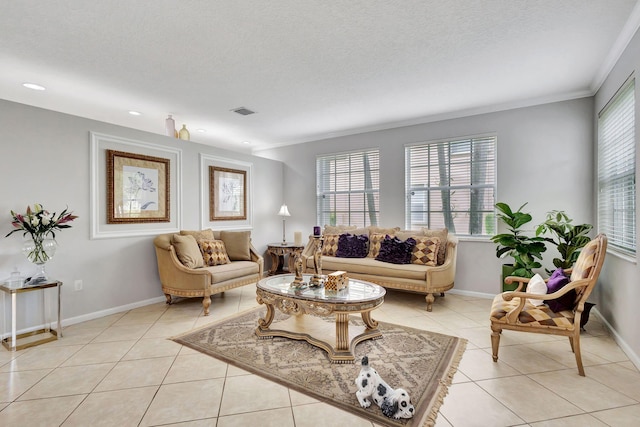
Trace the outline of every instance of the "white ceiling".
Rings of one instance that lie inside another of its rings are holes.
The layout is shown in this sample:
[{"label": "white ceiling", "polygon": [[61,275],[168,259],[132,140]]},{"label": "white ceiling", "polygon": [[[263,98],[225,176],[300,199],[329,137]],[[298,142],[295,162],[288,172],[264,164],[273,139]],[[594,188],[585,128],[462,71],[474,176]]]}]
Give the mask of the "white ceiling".
[{"label": "white ceiling", "polygon": [[[161,134],[167,114],[174,114],[176,125],[187,124],[192,140],[241,151],[247,151],[508,108],[592,95],[639,26],[637,0],[326,0],[180,0],[143,0],[57,1],[23,0],[2,2],[0,16],[0,98]],[[245,117],[229,111],[241,105],[258,113]],[[45,85],[46,91],[32,91],[21,86],[25,81]],[[141,111],[142,116],[130,116],[128,110]]]}]

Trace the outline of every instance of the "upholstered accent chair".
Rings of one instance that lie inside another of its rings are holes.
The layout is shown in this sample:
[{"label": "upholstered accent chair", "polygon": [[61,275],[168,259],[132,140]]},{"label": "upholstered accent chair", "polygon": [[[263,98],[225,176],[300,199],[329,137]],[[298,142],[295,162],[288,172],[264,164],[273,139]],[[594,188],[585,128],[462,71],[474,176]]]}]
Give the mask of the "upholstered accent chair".
[{"label": "upholstered accent chair", "polygon": [[[544,295],[522,292],[530,279],[512,276],[505,279],[507,283],[519,282],[517,290],[510,292],[505,292],[496,296],[493,301],[490,318],[493,361],[497,363],[499,345],[502,329],[509,330],[567,336],[576,359],[579,375],[585,376],[580,349],[580,332],[581,318],[585,307],[585,303],[592,291],[596,283],[604,261],[607,245],[607,237],[603,234],[599,234],[582,249],[578,259],[572,268],[564,271],[570,275],[569,283],[554,293]],[[543,301],[555,300],[573,291],[575,294],[574,307],[571,309],[554,312],[546,305],[535,306],[528,301],[529,298]]]}]

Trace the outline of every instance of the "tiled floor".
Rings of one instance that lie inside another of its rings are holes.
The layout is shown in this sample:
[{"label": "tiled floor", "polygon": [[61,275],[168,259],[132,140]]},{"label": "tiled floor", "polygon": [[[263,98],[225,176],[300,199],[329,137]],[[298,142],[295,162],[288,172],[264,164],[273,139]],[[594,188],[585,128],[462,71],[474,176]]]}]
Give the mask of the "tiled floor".
[{"label": "tiled floor", "polygon": [[[276,384],[174,343],[166,338],[256,306],[255,286],[250,285],[213,298],[210,317],[202,317],[201,299],[185,299],[171,306],[157,304],[67,327],[61,340],[13,353],[0,348],[0,426],[150,426],[163,425],[235,427],[239,426],[316,427],[328,426],[371,427],[371,423]],[[587,377],[579,377],[567,338],[504,331],[499,362],[493,364],[490,352],[490,334],[488,322],[489,300],[450,294],[437,300],[431,313],[426,312],[424,300],[420,295],[389,291],[384,306],[374,312],[374,318],[468,338],[467,349],[437,419],[437,426],[637,426],[640,418],[640,374],[593,315],[582,338],[583,355]]]}]

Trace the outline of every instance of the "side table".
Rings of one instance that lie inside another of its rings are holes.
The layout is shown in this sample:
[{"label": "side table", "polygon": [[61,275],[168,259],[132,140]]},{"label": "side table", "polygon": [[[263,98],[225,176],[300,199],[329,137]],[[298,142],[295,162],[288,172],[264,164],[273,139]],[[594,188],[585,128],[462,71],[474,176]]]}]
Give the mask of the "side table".
[{"label": "side table", "polygon": [[277,274],[286,273],[284,269],[284,263],[285,257],[288,253],[288,272],[294,272],[294,265],[295,255],[303,250],[304,246],[289,242],[283,243],[271,243],[267,245],[267,251],[271,256],[272,261],[269,275],[273,275]]},{"label": "side table", "polygon": [[[2,339],[2,345],[10,351],[15,351],[56,340],[62,336],[62,331],[60,313],[60,309],[61,287],[63,283],[55,280],[51,280],[30,286],[15,286],[4,283],[0,283],[0,290],[3,291],[2,296],[2,303],[4,308],[6,294],[11,294],[11,329],[10,336]],[[44,328],[29,332],[17,335],[16,333],[17,327],[16,323],[17,313],[17,295],[35,291],[43,291],[43,304]],[[47,296],[47,289],[57,288],[57,328],[54,330],[49,318],[50,310],[50,305]],[[5,317],[3,315],[3,338],[6,333]],[[22,340],[23,344],[18,344],[18,340]]]}]

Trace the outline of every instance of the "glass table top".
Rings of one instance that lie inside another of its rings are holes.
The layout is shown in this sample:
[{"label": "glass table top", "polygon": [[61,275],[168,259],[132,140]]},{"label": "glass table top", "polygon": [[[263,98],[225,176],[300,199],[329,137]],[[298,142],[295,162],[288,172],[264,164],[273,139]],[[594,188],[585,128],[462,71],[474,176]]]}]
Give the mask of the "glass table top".
[{"label": "glass table top", "polygon": [[[351,303],[372,301],[384,296],[386,292],[384,288],[375,284],[356,279],[350,278],[347,288],[337,291],[327,291],[324,287],[314,288],[307,287],[303,289],[296,289],[291,287],[291,283],[295,280],[295,275],[276,275],[260,280],[257,285],[258,288],[275,294],[314,301],[336,303]],[[313,275],[303,275],[303,280],[308,284]]]}]

